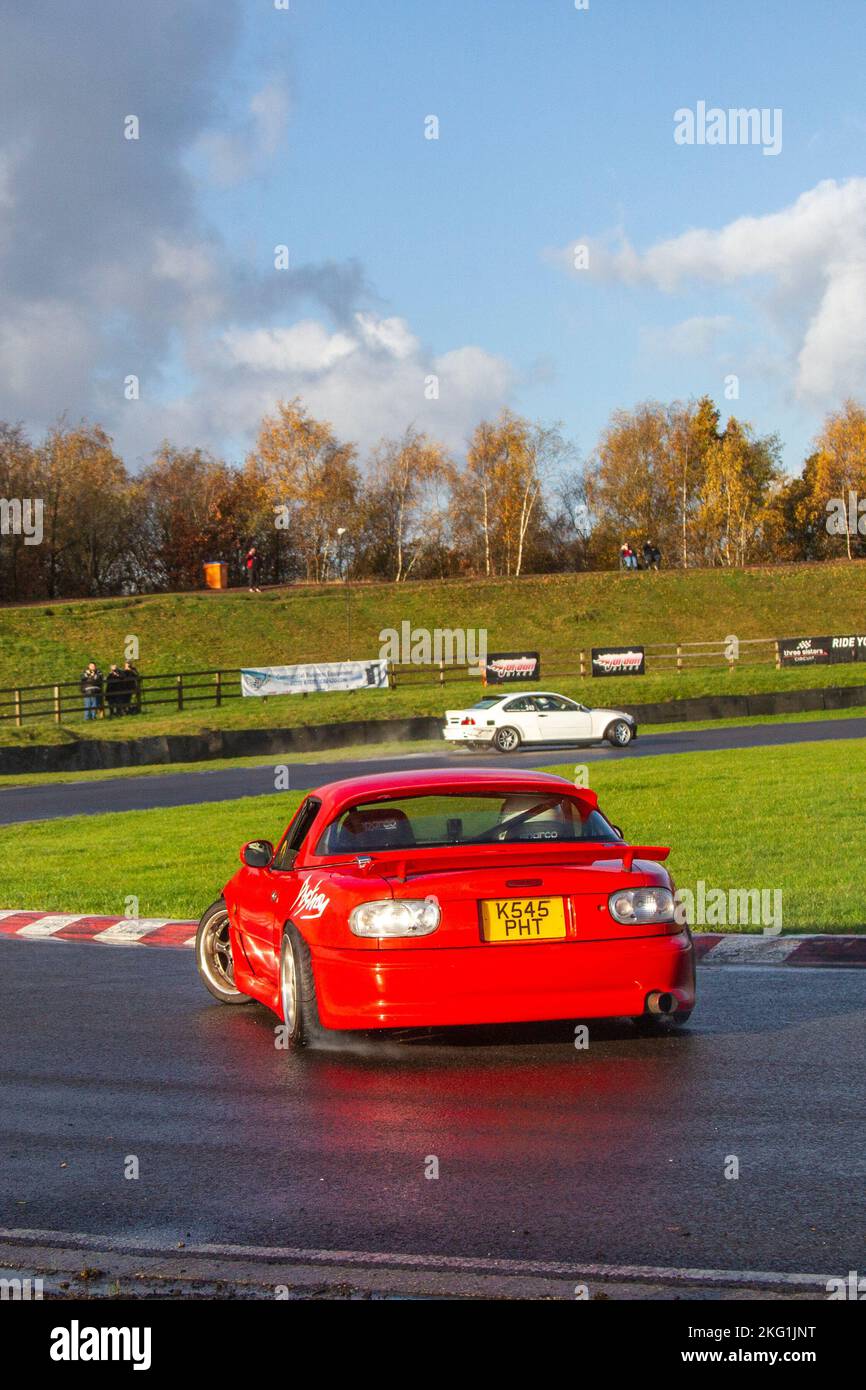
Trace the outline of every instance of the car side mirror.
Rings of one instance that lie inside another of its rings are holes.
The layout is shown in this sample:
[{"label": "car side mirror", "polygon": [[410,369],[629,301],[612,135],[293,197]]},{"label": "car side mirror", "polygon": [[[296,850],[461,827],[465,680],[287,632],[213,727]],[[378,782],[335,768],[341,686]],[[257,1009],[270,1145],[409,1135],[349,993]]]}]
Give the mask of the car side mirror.
[{"label": "car side mirror", "polygon": [[274,856],[274,847],[271,842],[264,840],[254,840],[244,845],[240,852],[240,858],[242,863],[251,868],[264,868],[270,864]]}]

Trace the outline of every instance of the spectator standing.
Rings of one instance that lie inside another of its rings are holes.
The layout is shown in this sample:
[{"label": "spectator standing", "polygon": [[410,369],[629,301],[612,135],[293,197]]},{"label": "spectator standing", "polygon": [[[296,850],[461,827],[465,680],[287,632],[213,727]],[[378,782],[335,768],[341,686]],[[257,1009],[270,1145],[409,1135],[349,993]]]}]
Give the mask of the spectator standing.
[{"label": "spectator standing", "polygon": [[110,718],[119,717],[123,714],[123,708],[126,685],[124,678],[117,665],[112,662],[105,683],[105,694]]},{"label": "spectator standing", "polygon": [[80,687],[84,703],[84,721],[95,720],[102,703],[103,681],[102,673],[93,661],[90,661],[82,674],[80,680]]},{"label": "spectator standing", "polygon": [[249,592],[262,592],[257,583],[259,575],[260,561],[256,546],[252,545],[246,554],[245,567],[247,571],[248,587]]},{"label": "spectator standing", "polygon": [[622,566],[626,569],[638,569],[637,557],[630,544],[627,540],[620,548],[621,560]]},{"label": "spectator standing", "polygon": [[653,545],[652,552],[652,561],[654,569],[659,570],[661,561],[661,554],[660,550],[657,546]]},{"label": "spectator standing", "polygon": [[136,714],[140,712],[140,679],[138,670],[130,661],[126,661],[121,674],[124,682],[124,695],[123,708],[125,713]]}]

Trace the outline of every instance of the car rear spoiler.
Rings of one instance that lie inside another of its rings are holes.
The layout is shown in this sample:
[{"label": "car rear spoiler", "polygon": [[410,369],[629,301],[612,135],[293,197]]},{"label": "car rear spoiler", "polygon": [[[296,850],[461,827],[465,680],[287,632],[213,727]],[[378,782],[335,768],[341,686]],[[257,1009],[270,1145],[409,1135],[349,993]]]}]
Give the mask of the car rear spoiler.
[{"label": "car rear spoiler", "polygon": [[670,855],[670,847],[624,844],[617,842],[536,842],[529,844],[438,847],[434,849],[370,851],[353,858],[350,862],[361,872],[405,881],[408,877],[426,872],[464,870],[532,865],[545,866],[574,864],[586,866],[601,860],[620,861],[625,872],[631,872],[636,858],[658,862],[665,860]]}]

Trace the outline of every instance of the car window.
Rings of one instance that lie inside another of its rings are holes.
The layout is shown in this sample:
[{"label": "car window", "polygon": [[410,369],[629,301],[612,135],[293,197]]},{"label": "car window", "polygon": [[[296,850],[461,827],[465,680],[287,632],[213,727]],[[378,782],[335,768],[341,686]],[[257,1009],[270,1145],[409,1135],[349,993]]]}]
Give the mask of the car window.
[{"label": "car window", "polygon": [[302,804],[291,823],[270,867],[275,870],[291,870],[297,852],[306,837],[307,833],[321,806],[320,799],[310,796]]},{"label": "car window", "polygon": [[509,702],[504,707],[505,712],[511,713],[518,712],[534,712],[536,709],[536,697],[526,696],[519,697]]},{"label": "car window", "polygon": [[453,792],[435,796],[425,795],[357,804],[344,810],[326,829],[315,847],[318,855],[356,854],[377,850],[393,850],[484,843],[547,840],[612,842],[620,839],[602,814],[577,799],[557,793],[536,791],[518,794]]},{"label": "car window", "polygon": [[470,708],[475,709],[489,709],[500,703],[503,698],[502,696],[488,696],[480,699],[473,704]]}]

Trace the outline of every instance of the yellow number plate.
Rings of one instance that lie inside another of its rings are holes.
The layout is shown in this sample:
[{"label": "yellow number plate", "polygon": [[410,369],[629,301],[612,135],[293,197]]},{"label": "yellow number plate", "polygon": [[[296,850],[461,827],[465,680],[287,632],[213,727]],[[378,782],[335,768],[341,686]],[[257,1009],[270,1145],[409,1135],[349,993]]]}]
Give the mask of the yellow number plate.
[{"label": "yellow number plate", "polygon": [[525,942],[566,938],[567,934],[563,899],[559,898],[524,898],[526,899],[485,901],[481,903],[483,940],[487,942]]}]

